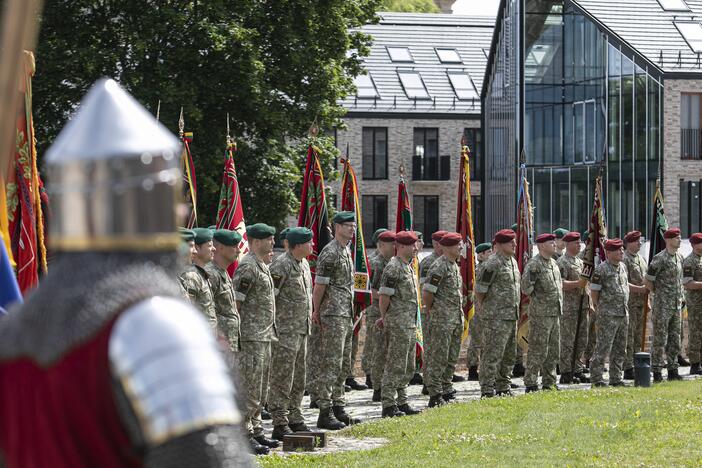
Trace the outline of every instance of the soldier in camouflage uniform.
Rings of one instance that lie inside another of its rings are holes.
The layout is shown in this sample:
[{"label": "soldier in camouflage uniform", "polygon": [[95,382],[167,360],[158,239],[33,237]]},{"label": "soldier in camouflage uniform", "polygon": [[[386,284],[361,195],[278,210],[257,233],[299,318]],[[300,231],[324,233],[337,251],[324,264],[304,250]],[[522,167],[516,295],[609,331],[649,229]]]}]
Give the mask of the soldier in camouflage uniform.
[{"label": "soldier in camouflage uniform", "polygon": [[186,293],[190,302],[198,307],[204,314],[213,330],[217,330],[217,320],[213,293],[209,281],[209,275],[204,268],[213,258],[214,250],[212,239],[212,231],[205,228],[196,228],[192,230],[193,234],[194,247],[191,258],[192,263],[186,266],[184,270],[179,276],[179,282]]},{"label": "soldier in camouflage uniform", "polygon": [[539,235],[536,240],[539,253],[529,261],[524,269],[521,280],[521,292],[530,297],[528,309],[529,322],[527,363],[524,379],[527,393],[538,390],[538,376],[541,372],[543,390],[556,389],[556,368],[559,359],[560,333],[559,319],[562,313],[563,302],[562,279],[558,266],[552,258],[556,250],[555,235],[549,233]]},{"label": "soldier in camouflage uniform", "polygon": [[493,239],[495,253],[486,261],[483,269],[477,279],[475,289],[477,299],[480,304],[483,330],[482,339],[483,346],[480,365],[479,374],[482,397],[493,397],[495,393],[504,394],[510,392],[511,371],[515,361],[516,347],[516,331],[520,300],[520,275],[514,255],[516,248],[516,233],[511,230],[500,230]]},{"label": "soldier in camouflage uniform", "polygon": [[[479,380],[478,368],[480,360],[481,344],[481,328],[480,309],[479,305],[476,301],[474,304],[474,314],[469,325],[469,345],[467,352],[468,380],[475,381]],[[476,246],[475,250],[478,262],[475,275],[478,278],[484,266],[484,262],[489,258],[492,253],[492,243],[483,243]]]},{"label": "soldier in camouflage uniform", "polygon": [[288,229],[286,239],[289,247],[287,252],[277,257],[270,267],[276,295],[276,318],[278,341],[272,344],[271,373],[271,384],[269,400],[274,428],[272,438],[280,440],[285,435],[310,430],[304,423],[301,407],[305,384],[306,344],[310,329],[312,306],[312,279],[307,258],[313,251],[312,230],[302,227]]},{"label": "soldier in camouflage uniform", "polygon": [[691,361],[690,374],[702,374],[702,370],[700,364],[702,361],[702,233],[694,233],[689,239],[693,250],[683,263],[683,282],[685,290],[686,300],[688,311],[689,338],[688,347],[688,355]]},{"label": "soldier in camouflage uniform", "polygon": [[346,400],[344,391],[345,369],[349,368],[350,352],[352,340],[353,276],[353,263],[348,245],[356,230],[355,216],[353,212],[339,212],[333,217],[334,229],[334,239],[325,246],[318,256],[313,294],[313,321],[320,326],[320,367],[317,379],[317,404],[319,408],[318,428],[337,430],[360,421],[349,416],[345,411]]},{"label": "soldier in camouflage uniform", "polygon": [[383,330],[387,351],[381,386],[382,408],[382,417],[393,417],[419,413],[410,407],[407,401],[406,388],[415,371],[415,351],[418,299],[418,282],[411,263],[417,252],[417,237],[412,231],[402,231],[396,234],[397,255],[389,261],[382,274],[379,292],[379,306],[381,317],[376,324]]},{"label": "soldier in camouflage uniform", "polygon": [[231,352],[238,353],[240,340],[240,319],[236,306],[232,284],[227,268],[239,259],[239,244],[243,238],[235,231],[224,229],[214,230],[213,239],[215,249],[214,258],[205,268],[210,278],[210,282],[213,293],[219,333],[226,338]]},{"label": "soldier in camouflage uniform", "polygon": [[570,232],[563,228],[557,228],[553,233],[556,237],[555,244],[556,242],[556,250],[553,256],[554,261],[558,261],[565,252],[566,246],[566,242],[563,238]]},{"label": "soldier in camouflage uniform", "polygon": [[654,382],[662,382],[662,369],[667,363],[668,375],[668,380],[680,380],[677,357],[680,351],[681,309],[683,292],[682,287],[682,269],[683,257],[678,251],[681,243],[680,230],[675,228],[665,231],[664,236],[666,248],[654,256],[648,268],[645,280],[645,285],[653,295],[653,307],[652,316],[653,326],[652,367]]},{"label": "soldier in camouflage uniform", "polygon": [[233,283],[237,308],[240,313],[241,339],[240,343],[239,364],[242,380],[246,389],[246,405],[245,424],[250,437],[262,445],[275,448],[280,444],[275,440],[266,438],[263,431],[261,416],[268,378],[271,354],[271,341],[276,340],[275,307],[274,286],[268,265],[274,242],[275,228],[259,222],[247,227],[247,235],[250,245],[250,252],[242,258],[234,274]]},{"label": "soldier in camouflage uniform", "polygon": [[646,274],[647,266],[646,262],[639,252],[641,248],[641,232],[633,231],[626,234],[624,239],[625,251],[623,261],[627,268],[630,291],[628,306],[629,316],[629,326],[626,357],[624,365],[624,379],[634,380],[634,354],[641,350],[643,329],[643,311],[644,305],[648,298],[647,291],[644,285],[644,278]]},{"label": "soldier in camouflage uniform", "polygon": [[445,233],[440,241],[443,253],[430,267],[423,285],[423,302],[428,318],[428,327],[430,331],[430,338],[425,355],[426,361],[425,381],[430,397],[428,407],[439,406],[456,397],[452,384],[452,379],[458,359],[463,328],[463,310],[462,277],[457,263],[462,247],[460,233]]},{"label": "soldier in camouflage uniform", "polygon": [[559,364],[561,375],[560,384],[582,383],[589,382],[589,378],[584,375],[584,364],[581,358],[586,348],[588,336],[588,314],[590,307],[590,298],[586,288],[580,283],[583,266],[583,261],[578,256],[580,249],[580,232],[569,232],[562,237],[566,247],[564,252],[557,261],[563,282],[564,305],[560,325],[560,357]]},{"label": "soldier in camouflage uniform", "polygon": [[626,346],[628,331],[628,310],[629,290],[628,275],[626,265],[622,262],[623,256],[623,241],[619,239],[610,239],[604,244],[607,260],[597,266],[591,280],[591,292],[593,301],[598,313],[598,321],[595,351],[593,355],[591,373],[593,387],[603,387],[607,385],[603,379],[605,359],[609,356],[609,386],[624,386],[623,377],[623,368],[626,352]]}]

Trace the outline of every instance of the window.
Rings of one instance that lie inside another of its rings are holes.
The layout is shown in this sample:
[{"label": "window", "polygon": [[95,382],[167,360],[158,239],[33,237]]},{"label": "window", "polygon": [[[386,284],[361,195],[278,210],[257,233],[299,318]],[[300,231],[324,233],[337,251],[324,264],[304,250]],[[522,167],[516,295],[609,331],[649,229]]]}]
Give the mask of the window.
[{"label": "window", "polygon": [[423,233],[425,239],[430,239],[431,234],[439,230],[439,196],[425,196],[415,195],[413,198],[413,225],[414,229]]},{"label": "window", "polygon": [[357,88],[357,97],[362,98],[374,98],[379,97],[376,87],[372,78],[369,73],[369,75],[359,75],[355,78],[354,82]]},{"label": "window", "polygon": [[699,53],[702,52],[702,24],[695,22],[674,22],[675,25],[693,52]]},{"label": "window", "polygon": [[688,11],[690,10],[688,6],[684,0],[658,0],[658,2],[661,6],[663,10],[668,11]]},{"label": "window", "polygon": [[436,48],[435,50],[439,59],[441,63],[462,63],[461,58],[456,49],[450,48]]},{"label": "window", "polygon": [[694,160],[702,159],[702,127],[701,123],[702,105],[702,94],[696,93],[683,93],[681,96],[681,145],[681,159]]},{"label": "window", "polygon": [[473,82],[469,75],[466,73],[448,73],[449,79],[456,95],[461,100],[478,99],[478,95]]},{"label": "window", "polygon": [[398,71],[398,75],[406,94],[409,99],[428,99],[430,98],[420,74],[415,71]]},{"label": "window", "polygon": [[387,128],[381,127],[364,127],[362,131],[362,171],[363,179],[387,179],[388,154],[387,150],[388,146],[387,141]]},{"label": "window", "polygon": [[410,52],[409,48],[405,47],[387,47],[388,53],[392,62],[407,62],[411,63],[415,61],[414,60]]},{"label": "window", "polygon": [[372,239],[372,234],[378,229],[388,227],[388,199],[387,195],[362,195],[362,219],[365,243],[369,246],[375,246]]},{"label": "window", "polygon": [[474,244],[478,244],[484,242],[482,215],[482,201],[481,196],[471,196],[471,206],[473,226]]},{"label": "window", "polygon": [[439,156],[438,128],[414,128],[414,151],[412,169],[412,176],[413,180],[448,180],[450,177],[450,156]]},{"label": "window", "polygon": [[480,180],[482,173],[483,144],[482,141],[482,129],[478,128],[464,128],[464,135],[468,146],[470,150],[470,180]]},{"label": "window", "polygon": [[700,202],[702,181],[688,181],[680,180],[680,214],[682,237],[688,237],[693,233],[702,231],[702,205]]}]

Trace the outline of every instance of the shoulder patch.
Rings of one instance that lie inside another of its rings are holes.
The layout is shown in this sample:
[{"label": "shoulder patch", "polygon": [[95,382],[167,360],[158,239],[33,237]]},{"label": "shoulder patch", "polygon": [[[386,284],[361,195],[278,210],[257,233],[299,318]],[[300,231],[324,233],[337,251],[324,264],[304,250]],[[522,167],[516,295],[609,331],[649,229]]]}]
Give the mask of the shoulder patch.
[{"label": "shoulder patch", "polygon": [[272,273],[271,276],[273,280],[275,289],[279,289],[280,285],[282,281],[282,275],[277,273]]},{"label": "shoulder patch", "polygon": [[390,275],[388,275],[385,282],[387,286],[394,289],[397,284],[398,279],[394,276]]},{"label": "shoulder patch", "polygon": [[648,270],[648,275],[652,276],[656,276],[657,274],[658,269],[658,265],[656,264],[650,264]]},{"label": "shoulder patch", "polygon": [[694,269],[692,265],[687,265],[684,267],[683,276],[686,277],[692,277],[694,273]]},{"label": "shoulder patch", "polygon": [[430,280],[429,278],[429,283],[430,285],[438,287],[443,277],[437,274],[432,274]]},{"label": "shoulder patch", "polygon": [[481,276],[480,281],[485,283],[489,283],[493,281],[494,275],[494,271],[485,269]]},{"label": "shoulder patch", "polygon": [[250,289],[251,285],[251,281],[247,278],[242,278],[237,289],[237,291],[242,292],[248,291]]},{"label": "shoulder patch", "polygon": [[591,282],[596,284],[600,284],[601,279],[601,275],[600,272],[596,271],[593,275],[591,281]]}]

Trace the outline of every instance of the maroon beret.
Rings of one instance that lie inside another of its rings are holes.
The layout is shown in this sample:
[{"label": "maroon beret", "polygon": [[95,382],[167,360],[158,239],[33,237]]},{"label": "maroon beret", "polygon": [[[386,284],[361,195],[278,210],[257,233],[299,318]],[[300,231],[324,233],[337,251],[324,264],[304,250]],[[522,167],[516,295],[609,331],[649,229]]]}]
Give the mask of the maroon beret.
[{"label": "maroon beret", "polygon": [[418,241],[418,237],[414,232],[410,231],[402,231],[396,234],[395,241],[403,245],[412,245]]},{"label": "maroon beret", "polygon": [[378,241],[389,242],[394,242],[396,239],[396,233],[393,231],[383,231],[378,237]]},{"label": "maroon beret", "polygon": [[516,238],[516,233],[511,229],[502,229],[495,234],[493,241],[495,243],[506,243],[510,242]]},{"label": "maroon beret", "polygon": [[702,243],[702,233],[700,233],[698,232],[691,235],[689,239],[691,245],[694,245]]},{"label": "maroon beret", "polygon": [[635,242],[639,241],[642,235],[643,234],[639,231],[631,231],[626,234],[623,240],[627,243]]},{"label": "maroon beret", "polygon": [[665,239],[669,239],[677,237],[681,235],[681,232],[679,228],[672,228],[665,231],[663,236]]},{"label": "maroon beret", "polygon": [[453,246],[458,244],[462,241],[461,235],[455,232],[449,232],[445,233],[439,242],[443,246]]},{"label": "maroon beret", "polygon": [[604,248],[608,251],[616,251],[622,248],[623,246],[623,242],[622,240],[618,238],[613,238],[615,239],[610,239],[606,241]]},{"label": "maroon beret", "polygon": [[581,239],[581,235],[579,232],[571,231],[564,235],[562,239],[565,242],[579,241]]},{"label": "maroon beret", "polygon": [[440,241],[445,234],[447,234],[447,231],[441,230],[435,232],[431,235],[431,239],[435,241]]},{"label": "maroon beret", "polygon": [[546,233],[539,235],[536,239],[536,243],[542,243],[555,240],[556,239],[556,235],[551,233]]}]

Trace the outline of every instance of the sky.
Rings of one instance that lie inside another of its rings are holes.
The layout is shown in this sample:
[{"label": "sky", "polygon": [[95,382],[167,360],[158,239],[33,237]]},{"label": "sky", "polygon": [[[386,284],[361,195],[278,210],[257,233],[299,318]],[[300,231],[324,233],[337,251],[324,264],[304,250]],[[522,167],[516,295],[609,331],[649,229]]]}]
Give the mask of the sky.
[{"label": "sky", "polygon": [[453,14],[471,15],[492,16],[496,16],[499,0],[457,0],[453,6]]}]

